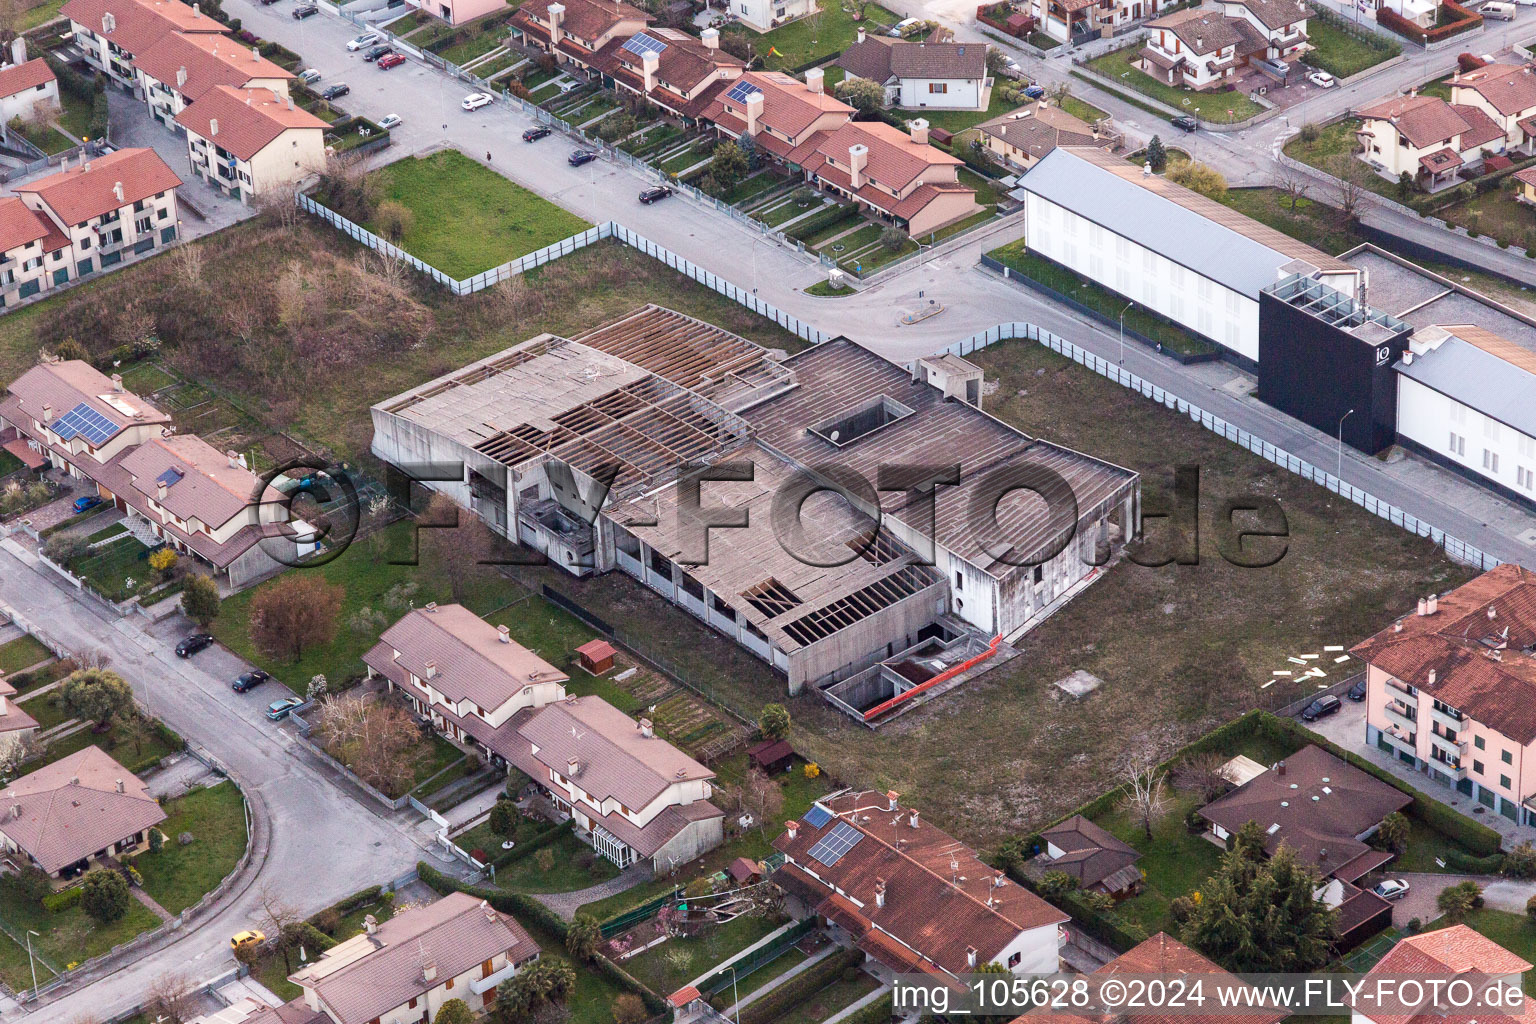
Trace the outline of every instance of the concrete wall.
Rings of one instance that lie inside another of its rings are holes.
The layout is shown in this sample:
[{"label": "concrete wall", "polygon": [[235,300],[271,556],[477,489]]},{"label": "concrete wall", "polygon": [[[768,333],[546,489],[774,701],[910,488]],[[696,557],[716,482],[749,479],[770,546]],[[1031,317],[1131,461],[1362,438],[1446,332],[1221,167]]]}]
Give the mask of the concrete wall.
[{"label": "concrete wall", "polygon": [[789,693],[799,694],[808,683],[815,686],[840,676],[848,675],[866,668],[915,642],[917,632],[948,611],[948,585],[941,579],[921,591],[893,604],[818,642],[789,654]]},{"label": "concrete wall", "polygon": [[1536,438],[1516,429],[1402,374],[1398,374],[1398,400],[1397,431],[1399,435],[1476,478],[1482,479],[1530,500],[1536,498]]},{"label": "concrete wall", "polygon": [[[982,100],[982,79],[942,79],[912,78],[899,80],[899,105],[904,108],[913,109],[923,108],[949,110],[984,110],[985,106]],[[939,85],[945,91],[932,93],[930,86]]]}]

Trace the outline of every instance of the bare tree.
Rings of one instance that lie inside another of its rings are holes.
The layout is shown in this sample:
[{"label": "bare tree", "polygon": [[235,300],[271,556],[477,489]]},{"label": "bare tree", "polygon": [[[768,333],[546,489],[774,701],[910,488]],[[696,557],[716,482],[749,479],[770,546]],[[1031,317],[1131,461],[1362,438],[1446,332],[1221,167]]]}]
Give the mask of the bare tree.
[{"label": "bare tree", "polygon": [[72,657],[78,669],[103,669],[109,667],[112,663],[110,654],[102,649],[96,648],[76,653]]},{"label": "bare tree", "polygon": [[181,1024],[197,1015],[197,1005],[194,996],[195,988],[185,975],[172,972],[158,976],[151,982],[146,992],[146,1008],[151,1019],[158,1019],[166,1024]]},{"label": "bare tree", "polygon": [[303,914],[288,900],[284,891],[275,884],[270,883],[261,889],[259,897],[259,913],[258,920],[263,931],[274,948],[283,958],[285,969],[289,973],[293,972],[292,949],[295,944],[292,940],[297,934],[305,919]]},{"label": "bare tree", "polygon": [[287,575],[257,591],[250,604],[250,638],[258,649],[271,656],[297,661],[307,649],[329,643],[334,636],[338,616],[345,593],[344,586],[329,583],[317,573],[298,573]]},{"label": "bare tree", "polygon": [[42,749],[40,742],[36,739],[33,731],[14,731],[0,734],[0,772],[9,775],[19,770],[21,766],[39,754]]},{"label": "bare tree", "polygon": [[743,807],[756,817],[759,830],[763,831],[772,819],[776,819],[782,810],[784,799],[782,789],[777,782],[770,778],[761,770],[754,768],[749,771],[742,785],[741,798]]},{"label": "bare tree", "polygon": [[489,559],[494,543],[488,527],[477,516],[467,512],[445,494],[435,493],[418,521],[422,529],[418,530],[419,559],[428,571],[440,573],[448,583],[454,601],[462,601],[471,579]]},{"label": "bare tree", "polygon": [[171,262],[181,279],[196,286],[200,286],[203,282],[204,260],[202,248],[198,245],[190,243],[183,243],[172,249]]},{"label": "bare tree", "polygon": [[1275,186],[1287,203],[1292,214],[1296,212],[1298,206],[1310,190],[1312,183],[1306,174],[1286,164],[1277,161],[1275,167]]},{"label": "bare tree", "polygon": [[397,703],[384,703],[361,696],[340,694],[327,696],[321,703],[317,724],[329,752],[348,765],[365,782],[387,793],[397,793],[407,790],[423,755],[419,731],[410,714]]},{"label": "bare tree", "polygon": [[1140,821],[1147,839],[1153,839],[1152,826],[1167,810],[1166,778],[1151,755],[1132,755],[1122,763],[1121,773],[1124,778],[1125,800],[1128,810]]},{"label": "bare tree", "polygon": [[1326,169],[1335,180],[1332,187],[1332,197],[1343,221],[1348,225],[1362,220],[1375,205],[1375,198],[1368,185],[1370,175],[1374,173],[1364,164],[1350,155],[1337,154],[1327,160]]},{"label": "bare tree", "polygon": [[1200,752],[1191,754],[1181,760],[1173,772],[1175,785],[1181,789],[1198,795],[1204,803],[1226,792],[1229,782],[1223,770],[1228,759],[1216,752]]},{"label": "bare tree", "polygon": [[290,231],[296,227],[299,219],[298,207],[291,194],[280,189],[275,191],[261,193],[255,200],[260,215],[265,222],[282,229]]}]

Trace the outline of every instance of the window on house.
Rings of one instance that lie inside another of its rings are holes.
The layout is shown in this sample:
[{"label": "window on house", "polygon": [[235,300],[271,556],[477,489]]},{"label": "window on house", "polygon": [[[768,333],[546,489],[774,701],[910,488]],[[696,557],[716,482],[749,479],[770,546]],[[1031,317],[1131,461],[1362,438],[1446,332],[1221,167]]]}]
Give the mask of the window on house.
[{"label": "window on house", "polygon": [[1039,583],[1043,581],[1043,566],[1038,564],[1033,567],[1032,579],[1034,583]]},{"label": "window on house", "polygon": [[954,585],[956,590],[963,589],[963,573],[959,570],[955,570],[955,581]]},{"label": "window on house", "polygon": [[947,93],[947,83],[931,82],[928,87],[929,94],[942,94]]},{"label": "window on house", "polygon": [[1517,468],[1517,482],[1520,487],[1529,490],[1533,489],[1533,482],[1536,482],[1536,476],[1530,468],[1521,466]]},{"label": "window on house", "polygon": [[1481,750],[1485,749],[1485,739],[1479,735],[1474,738],[1474,744],[1477,749]]},{"label": "window on house", "polygon": [[1480,775],[1484,773],[1485,769],[1483,763],[1477,760],[1473,760],[1473,770],[1475,773]]},{"label": "window on house", "polygon": [[1501,753],[1501,759],[1504,764],[1512,764],[1512,753],[1508,750],[1503,750]]},{"label": "window on house", "polygon": [[1501,775],[1500,778],[1500,786],[1507,790],[1511,789],[1511,780],[1509,776]]},{"label": "window on house", "polygon": [[1484,449],[1483,452],[1482,464],[1484,469],[1492,473],[1497,473],[1499,468],[1499,454],[1488,449]]},{"label": "window on house", "polygon": [[1453,431],[1449,435],[1449,442],[1448,449],[1450,453],[1461,456],[1465,455],[1465,438]]}]

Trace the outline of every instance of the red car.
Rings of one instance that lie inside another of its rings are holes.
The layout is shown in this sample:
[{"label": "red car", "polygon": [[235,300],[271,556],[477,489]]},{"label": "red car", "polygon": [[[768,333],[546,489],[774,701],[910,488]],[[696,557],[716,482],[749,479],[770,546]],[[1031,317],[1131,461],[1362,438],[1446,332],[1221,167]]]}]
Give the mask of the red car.
[{"label": "red car", "polygon": [[387,70],[406,62],[406,57],[398,53],[390,53],[378,59],[377,63],[377,67],[382,70]]}]

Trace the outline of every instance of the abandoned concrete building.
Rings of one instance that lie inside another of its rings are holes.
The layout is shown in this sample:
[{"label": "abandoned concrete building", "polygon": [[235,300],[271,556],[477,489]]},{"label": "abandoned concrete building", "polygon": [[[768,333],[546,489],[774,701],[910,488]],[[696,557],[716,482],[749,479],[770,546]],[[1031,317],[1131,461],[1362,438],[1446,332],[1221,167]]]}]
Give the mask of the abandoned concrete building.
[{"label": "abandoned concrete building", "polygon": [[[456,499],[504,537],[515,538],[575,575],[621,570],[751,651],[787,677],[790,694],[811,686],[847,713],[871,723],[995,664],[1014,639],[1090,583],[1141,522],[1139,477],[1128,470],[1023,434],[983,411],[981,369],[953,355],[923,359],[906,369],[842,338],[785,357],[715,326],[651,305],[573,339],[542,335],[373,406],[373,453]],[[881,470],[904,466],[920,481],[882,479]],[[688,480],[700,477],[697,515],[688,511]],[[683,465],[709,466],[704,473],[679,474]]]}]

